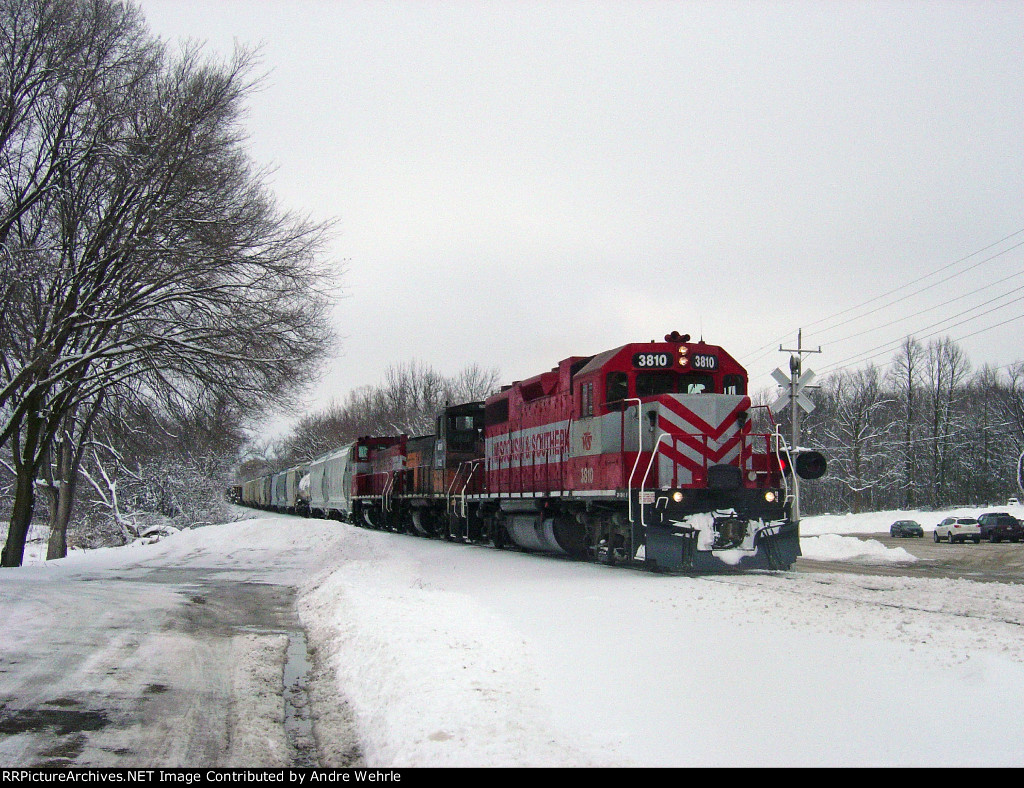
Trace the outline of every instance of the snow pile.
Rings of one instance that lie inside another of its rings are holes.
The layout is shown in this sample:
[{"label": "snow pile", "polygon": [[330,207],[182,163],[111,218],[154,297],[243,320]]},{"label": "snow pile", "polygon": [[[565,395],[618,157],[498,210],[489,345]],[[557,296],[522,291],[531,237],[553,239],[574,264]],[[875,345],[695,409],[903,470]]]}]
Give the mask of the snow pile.
[{"label": "snow pile", "polygon": [[590,766],[597,765],[565,744],[545,720],[545,711],[532,687],[533,660],[525,643],[517,633],[470,595],[426,588],[410,565],[355,560],[333,574],[324,584],[305,598],[300,609],[312,640],[327,640],[339,690],[349,697],[366,763],[414,766]]},{"label": "snow pile", "polygon": [[821,561],[832,561],[855,560],[865,562],[899,563],[904,562],[913,562],[918,559],[901,547],[889,548],[874,539],[861,540],[856,538],[830,534],[814,537],[802,537],[800,541],[803,558]]}]

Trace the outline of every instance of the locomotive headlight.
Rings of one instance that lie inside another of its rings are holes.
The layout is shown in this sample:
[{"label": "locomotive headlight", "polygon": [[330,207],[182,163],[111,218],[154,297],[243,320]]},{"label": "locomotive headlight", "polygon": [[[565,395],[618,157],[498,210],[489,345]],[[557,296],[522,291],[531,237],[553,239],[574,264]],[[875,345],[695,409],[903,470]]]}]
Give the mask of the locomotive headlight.
[{"label": "locomotive headlight", "polygon": [[685,345],[680,347],[679,348],[679,355],[680,353],[679,364],[684,367],[688,362],[687,352],[688,354],[688,349]]},{"label": "locomotive headlight", "polygon": [[771,503],[775,501],[777,497],[774,491],[769,490],[765,492],[764,497],[767,503]]},{"label": "locomotive headlight", "polygon": [[677,490],[672,493],[672,498],[673,502],[677,503],[677,504],[682,502],[684,498],[684,492]]}]

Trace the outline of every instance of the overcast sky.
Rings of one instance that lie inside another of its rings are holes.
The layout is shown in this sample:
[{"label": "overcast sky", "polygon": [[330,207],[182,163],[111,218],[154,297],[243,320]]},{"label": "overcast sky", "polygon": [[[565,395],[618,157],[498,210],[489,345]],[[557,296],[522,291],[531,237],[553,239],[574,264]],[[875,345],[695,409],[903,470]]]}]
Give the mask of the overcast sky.
[{"label": "overcast sky", "polygon": [[[883,365],[892,355],[884,344],[911,332],[959,338],[975,366],[1024,360],[1024,289],[1024,216],[1024,2],[674,2],[649,0],[512,2],[224,0],[142,0],[152,32],[169,41],[194,38],[224,57],[235,44],[262,45],[267,87],[250,101],[251,154],[256,161],[276,168],[271,184],[284,207],[338,222],[331,255],[346,269],[336,320],[345,339],[308,406],[317,409],[356,386],[379,383],[387,366],[415,359],[449,375],[474,362],[499,368],[506,382],[538,374],[569,355],[585,355],[678,330],[723,346],[748,367],[754,388],[773,385],[767,373],[789,361],[777,346],[793,347],[802,325],[805,345],[824,350],[806,364],[824,372],[862,353]],[[883,298],[887,292],[940,269],[941,273]]]}]

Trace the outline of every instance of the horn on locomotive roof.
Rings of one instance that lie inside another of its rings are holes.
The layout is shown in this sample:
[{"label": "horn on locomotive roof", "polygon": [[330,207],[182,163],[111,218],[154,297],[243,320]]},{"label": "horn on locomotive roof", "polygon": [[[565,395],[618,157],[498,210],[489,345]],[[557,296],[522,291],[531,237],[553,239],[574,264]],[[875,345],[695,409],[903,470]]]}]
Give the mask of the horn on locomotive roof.
[{"label": "horn on locomotive roof", "polygon": [[665,342],[689,342],[690,338],[689,334],[681,334],[677,331],[673,331],[669,334],[665,335]]}]

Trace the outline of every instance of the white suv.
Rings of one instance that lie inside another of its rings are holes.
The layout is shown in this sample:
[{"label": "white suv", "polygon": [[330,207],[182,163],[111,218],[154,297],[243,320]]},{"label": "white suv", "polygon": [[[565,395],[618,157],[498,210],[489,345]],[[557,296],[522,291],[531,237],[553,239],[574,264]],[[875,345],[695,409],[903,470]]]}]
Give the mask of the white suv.
[{"label": "white suv", "polygon": [[938,542],[948,538],[949,543],[964,542],[970,539],[976,544],[981,542],[981,530],[979,522],[976,518],[966,517],[947,517],[935,526],[933,533],[933,541]]}]

